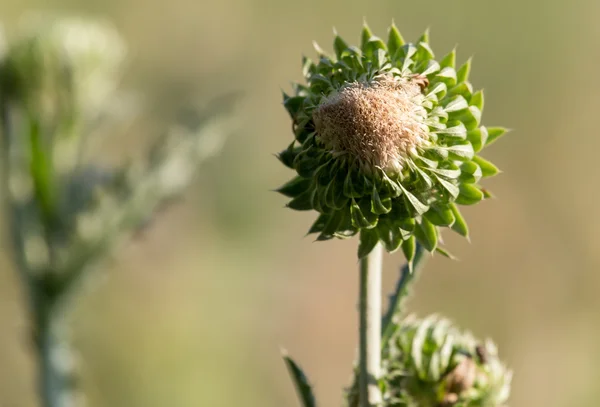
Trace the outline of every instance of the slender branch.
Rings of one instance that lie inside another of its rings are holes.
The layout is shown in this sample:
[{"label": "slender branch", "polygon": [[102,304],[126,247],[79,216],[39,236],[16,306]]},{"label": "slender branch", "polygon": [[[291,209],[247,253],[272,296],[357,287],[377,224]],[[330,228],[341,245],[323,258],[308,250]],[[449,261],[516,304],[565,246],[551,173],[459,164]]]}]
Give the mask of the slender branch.
[{"label": "slender branch", "polygon": [[370,254],[360,261],[360,273],[359,306],[360,320],[359,331],[360,335],[359,346],[359,398],[361,407],[368,407],[379,404],[381,400],[381,395],[378,384],[378,379],[380,375],[381,359],[381,317],[382,303],[381,292],[382,270],[382,244],[377,244]]},{"label": "slender branch", "polygon": [[416,245],[416,252],[413,261],[412,271],[408,263],[401,268],[400,277],[394,291],[389,297],[389,304],[388,309],[383,317],[382,324],[382,346],[386,347],[389,340],[397,327],[397,323],[404,313],[404,303],[410,292],[413,283],[416,279],[424,266],[428,258],[426,250],[419,244]]}]

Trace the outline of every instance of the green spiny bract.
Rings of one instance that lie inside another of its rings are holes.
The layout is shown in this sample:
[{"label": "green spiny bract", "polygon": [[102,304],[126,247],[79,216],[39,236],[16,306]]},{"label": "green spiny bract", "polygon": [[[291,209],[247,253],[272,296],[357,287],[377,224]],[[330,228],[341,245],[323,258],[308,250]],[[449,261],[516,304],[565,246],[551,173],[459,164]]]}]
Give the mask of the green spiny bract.
[{"label": "green spiny bract", "polygon": [[468,333],[462,332],[447,320],[434,315],[422,320],[409,317],[400,323],[397,330],[385,346],[382,359],[383,369],[381,381],[384,392],[384,406],[392,407],[502,407],[509,397],[512,373],[499,361],[495,345],[489,340],[483,343],[479,342]]},{"label": "green spiny bract", "polygon": [[308,85],[295,84],[293,96],[284,95],[284,106],[291,116],[295,140],[278,156],[281,162],[297,172],[297,176],[277,190],[291,199],[287,207],[298,210],[317,210],[320,214],[308,233],[318,233],[318,240],[351,237],[360,232],[359,258],[367,255],[380,240],[390,253],[401,248],[410,263],[414,256],[417,240],[429,251],[447,252],[438,246],[441,227],[448,227],[468,238],[468,228],[457,206],[474,204],[492,195],[479,185],[479,180],[499,173],[495,166],[476,154],[506,132],[504,128],[487,128],[480,125],[483,103],[483,91],[474,92],[469,82],[470,60],[456,70],[454,50],[437,62],[429,45],[427,32],[415,43],[405,43],[396,27],[391,25],[387,42],[373,36],[367,26],[363,27],[361,47],[349,46],[337,34],[334,41],[335,57],[329,56],[315,44],[319,57],[317,64],[304,57],[303,72]]}]

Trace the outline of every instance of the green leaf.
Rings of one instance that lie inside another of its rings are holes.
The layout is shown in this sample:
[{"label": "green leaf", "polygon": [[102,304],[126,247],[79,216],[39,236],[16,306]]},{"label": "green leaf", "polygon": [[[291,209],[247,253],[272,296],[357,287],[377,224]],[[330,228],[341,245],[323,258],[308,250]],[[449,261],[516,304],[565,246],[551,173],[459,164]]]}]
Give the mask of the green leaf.
[{"label": "green leaf", "polygon": [[298,154],[301,150],[301,147],[295,148],[295,140],[288,146],[289,147],[278,154],[276,156],[285,166],[291,169],[294,169],[294,160]]},{"label": "green leaf", "polygon": [[421,202],[400,183],[397,185],[399,185],[403,192],[407,203],[416,213],[420,215],[425,213],[430,208]]},{"label": "green leaf", "polygon": [[471,63],[472,59],[470,57],[459,69],[456,76],[458,82],[464,82],[468,80],[469,75],[471,67]]},{"label": "green leaf", "polygon": [[303,177],[297,176],[282,186],[278,189],[276,191],[290,198],[295,197],[308,190],[311,184],[311,180]]},{"label": "green leaf", "polygon": [[[321,235],[327,239],[317,239],[320,240],[326,240],[331,239],[338,230],[344,221],[344,211],[334,211],[331,215],[328,221],[325,225],[321,234]],[[321,238],[321,236],[318,237]]]},{"label": "green leaf", "polygon": [[361,49],[364,53],[366,51],[366,47],[369,40],[373,35],[366,23],[367,22],[364,22],[363,27],[361,34]]},{"label": "green leaf", "polygon": [[461,95],[456,95],[444,108],[444,110],[449,113],[454,112],[468,108],[468,104],[464,97]]},{"label": "green leaf", "polygon": [[469,143],[464,144],[459,144],[452,146],[444,148],[449,154],[452,158],[457,160],[464,161],[471,160],[474,155],[473,146]]},{"label": "green leaf", "polygon": [[374,228],[377,224],[377,216],[371,213],[370,210],[364,211],[354,200],[350,208],[350,212],[353,226],[354,226],[360,229],[369,229]]},{"label": "green leaf", "polygon": [[457,81],[456,80],[456,72],[453,68],[447,67],[442,69],[440,72],[438,72],[435,78],[437,80],[441,80],[445,82],[448,87],[452,87],[456,85]]},{"label": "green leaf", "polygon": [[390,56],[394,57],[396,53],[405,43],[403,38],[395,25],[396,24],[392,24],[389,29],[388,34],[388,41],[387,45],[389,52]]},{"label": "green leaf", "polygon": [[457,122],[456,126],[445,128],[447,129],[440,130],[435,133],[442,135],[443,135],[454,138],[463,140],[466,139],[467,135],[467,130],[462,122]]},{"label": "green leaf", "polygon": [[361,259],[368,255],[373,249],[379,241],[379,237],[376,229],[364,229],[360,231],[360,237],[358,251],[358,258]]},{"label": "green leaf", "polygon": [[348,44],[338,35],[336,34],[334,41],[334,47],[335,53],[337,58],[340,59],[343,52],[344,51],[348,48]]},{"label": "green leaf", "polygon": [[450,204],[449,206],[453,213],[455,221],[451,227],[452,231],[453,230],[462,236],[469,239],[469,233],[468,226],[465,220],[460,212],[458,208],[455,204]]},{"label": "green leaf", "polygon": [[292,119],[296,119],[297,114],[302,108],[305,98],[304,96],[285,97],[288,96],[284,94],[284,106]]},{"label": "green leaf", "polygon": [[433,252],[437,246],[438,242],[438,234],[436,226],[434,225],[425,218],[423,218],[420,223],[417,223],[414,232],[415,236],[424,247],[426,249],[430,252]]},{"label": "green leaf", "polygon": [[309,210],[313,210],[312,200],[313,190],[309,190],[291,200],[287,205],[287,207],[296,210],[302,211]]},{"label": "green leaf", "polygon": [[473,161],[468,161],[461,164],[460,169],[461,167],[461,172],[460,181],[471,184],[478,182],[482,176],[482,171],[478,164]]},{"label": "green leaf", "polygon": [[415,236],[411,236],[402,242],[402,250],[405,256],[410,273],[413,271],[413,261],[415,257],[417,247],[416,240]]},{"label": "green leaf", "polygon": [[378,228],[378,232],[379,236],[385,247],[388,252],[392,253],[396,251],[400,246],[402,242],[402,235],[399,228],[396,226],[392,225],[388,222],[380,222]]},{"label": "green leaf", "polygon": [[304,56],[302,58],[302,67],[303,77],[307,79],[311,76],[316,73],[316,67],[312,60]]},{"label": "green leaf", "polygon": [[457,197],[455,202],[462,205],[471,205],[476,203],[484,199],[484,195],[480,189],[473,185],[469,184],[461,184],[459,187],[460,192],[458,197]]},{"label": "green leaf", "polygon": [[392,203],[390,198],[381,199],[379,194],[375,185],[374,184],[373,189],[371,203],[371,212],[372,212],[378,215],[386,214],[390,212],[392,207]]},{"label": "green leaf", "polygon": [[494,164],[480,156],[476,156],[474,157],[473,158],[473,162],[477,163],[481,169],[483,178],[484,177],[490,177],[498,174],[500,171]]},{"label": "green leaf", "polygon": [[474,130],[479,126],[481,119],[482,114],[478,107],[474,106],[470,106],[464,110],[459,112],[455,115],[453,115],[453,119],[460,120],[465,126],[467,130]]},{"label": "green leaf", "polygon": [[426,29],[424,33],[420,36],[417,42],[418,43],[429,43],[429,29]]},{"label": "green leaf", "polygon": [[426,349],[425,349],[427,334],[433,321],[431,318],[427,318],[421,322],[416,331],[411,344],[411,357],[413,365],[417,372],[419,379],[426,380],[427,376],[427,368],[423,357],[426,353]]},{"label": "green leaf", "polygon": [[291,377],[294,383],[298,396],[302,403],[302,407],[316,407],[316,403],[312,388],[306,376],[303,371],[295,361],[289,357],[285,351],[283,351],[283,357]]},{"label": "green leaf", "polygon": [[437,175],[436,174],[436,178],[438,181],[442,186],[452,197],[454,199],[458,196],[459,192],[459,190],[458,186],[451,182]]},{"label": "green leaf", "polygon": [[488,137],[486,142],[486,146],[491,144],[495,142],[498,139],[509,131],[508,129],[500,127],[490,127],[486,130],[488,130]]},{"label": "green leaf", "polygon": [[487,140],[488,136],[488,132],[485,126],[478,127],[480,128],[469,130],[467,133],[467,138],[472,145],[475,152],[481,151]]},{"label": "green leaf", "polygon": [[440,62],[440,66],[443,68],[449,67],[451,68],[455,68],[456,56],[456,49],[453,49],[450,53],[445,56]]},{"label": "green leaf", "polygon": [[484,97],[483,90],[480,90],[473,94],[469,103],[471,106],[475,106],[481,111],[483,111],[484,103]]},{"label": "green leaf", "polygon": [[320,215],[315,221],[312,225],[307,234],[320,233],[322,232],[326,224],[329,220],[330,216],[329,214],[320,214]]},{"label": "green leaf", "polygon": [[438,246],[435,251],[446,257],[452,260],[458,260],[455,256],[446,249]]},{"label": "green leaf", "polygon": [[432,206],[428,212],[424,216],[433,224],[439,226],[450,226],[454,223],[455,219],[451,209],[447,207],[437,206]]},{"label": "green leaf", "polygon": [[344,181],[343,191],[345,196],[349,198],[358,198],[362,197],[362,193],[355,188],[356,178],[355,176],[357,171],[353,170],[349,170]]}]

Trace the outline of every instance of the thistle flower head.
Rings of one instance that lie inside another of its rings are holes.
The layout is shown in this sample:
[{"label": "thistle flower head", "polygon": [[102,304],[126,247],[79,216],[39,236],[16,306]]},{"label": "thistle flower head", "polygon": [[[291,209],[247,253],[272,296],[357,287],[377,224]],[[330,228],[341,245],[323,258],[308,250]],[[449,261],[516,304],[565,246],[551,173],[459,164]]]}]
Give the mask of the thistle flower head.
[{"label": "thistle flower head", "polygon": [[422,320],[410,317],[401,322],[398,329],[386,346],[383,356],[383,365],[382,386],[384,390],[384,405],[390,407],[497,407],[504,406],[509,396],[512,374],[498,358],[496,346],[489,340],[481,342],[474,338],[470,333],[459,330],[449,321],[434,315]]},{"label": "thistle flower head", "polygon": [[379,167],[390,171],[401,170],[403,162],[417,146],[423,145],[428,135],[428,129],[424,122],[427,116],[426,110],[421,106],[422,96],[419,85],[413,81],[404,80],[390,75],[384,75],[369,83],[353,82],[346,85],[325,98],[313,112],[315,131],[323,144],[333,153],[339,155],[345,154],[357,160],[365,171],[373,172]]},{"label": "thistle flower head", "polygon": [[491,194],[479,185],[480,180],[499,172],[494,165],[476,154],[505,133],[505,129],[482,127],[483,92],[474,92],[469,80],[470,60],[457,69],[454,50],[437,62],[429,45],[428,33],[423,34],[415,43],[406,43],[392,24],[386,42],[372,35],[367,26],[363,27],[361,47],[350,46],[336,34],[334,42],[335,56],[329,56],[315,44],[319,57],[316,63],[304,57],[303,71],[307,84],[294,84],[294,95],[284,95],[284,105],[293,120],[294,141],[278,155],[282,163],[296,171],[297,176],[277,190],[291,199],[287,207],[298,210],[316,210],[320,214],[308,233],[318,233],[318,240],[350,237],[360,232],[359,257],[365,257],[380,240],[389,252],[402,248],[409,262],[413,259],[417,240],[429,251],[447,252],[439,246],[440,228],[447,226],[467,238],[468,228],[457,206],[475,204]]}]

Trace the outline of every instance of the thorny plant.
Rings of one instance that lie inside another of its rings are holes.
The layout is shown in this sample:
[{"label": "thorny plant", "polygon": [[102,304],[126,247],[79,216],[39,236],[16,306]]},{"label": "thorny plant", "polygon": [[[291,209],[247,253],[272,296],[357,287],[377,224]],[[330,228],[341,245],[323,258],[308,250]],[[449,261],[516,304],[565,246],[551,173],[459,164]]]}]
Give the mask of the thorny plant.
[{"label": "thorny plant", "polygon": [[14,261],[29,302],[32,329],[31,333],[39,365],[39,396],[44,407],[71,407],[80,405],[82,395],[77,386],[77,376],[67,323],[69,311],[74,305],[73,300],[81,291],[82,284],[119,244],[127,240],[146,224],[155,211],[171,201],[189,184],[199,164],[218,150],[228,129],[229,120],[224,120],[231,101],[225,99],[203,111],[196,110],[193,118],[170,126],[146,154],[119,168],[107,167],[89,159],[88,143],[93,134],[110,132],[130,119],[128,112],[133,113],[128,95],[118,91],[121,68],[125,55],[125,46],[115,30],[108,23],[70,18],[54,20],[35,18],[0,52],[0,118],[2,141],[2,176],[5,206],[13,247]]},{"label": "thorny plant", "polygon": [[[317,240],[344,239],[359,235],[358,256],[360,260],[359,325],[359,359],[354,382],[346,393],[347,406],[442,407],[500,407],[509,397],[511,374],[499,360],[492,341],[480,342],[445,319],[435,315],[422,319],[405,316],[403,300],[426,258],[425,252],[437,252],[452,258],[448,251],[440,246],[442,229],[448,228],[468,239],[468,227],[457,206],[474,204],[493,195],[479,184],[482,179],[498,174],[498,168],[478,154],[507,131],[503,128],[482,126],[483,91],[474,91],[469,79],[471,59],[457,69],[454,50],[438,61],[430,47],[428,31],[413,43],[407,43],[392,23],[386,41],[374,36],[365,24],[362,31],[360,47],[350,46],[336,34],[333,45],[335,55],[329,55],[315,43],[318,61],[303,58],[303,72],[307,84],[294,84],[293,95],[284,95],[284,105],[292,120],[295,139],[278,155],[281,162],[297,175],[277,191],[292,199],[287,206],[296,210],[317,210],[318,217],[308,232],[317,234]],[[401,249],[407,260],[386,314],[381,318],[381,272],[383,247],[388,253]],[[317,406],[310,385],[297,364],[286,354],[285,358],[304,407]]]}]

